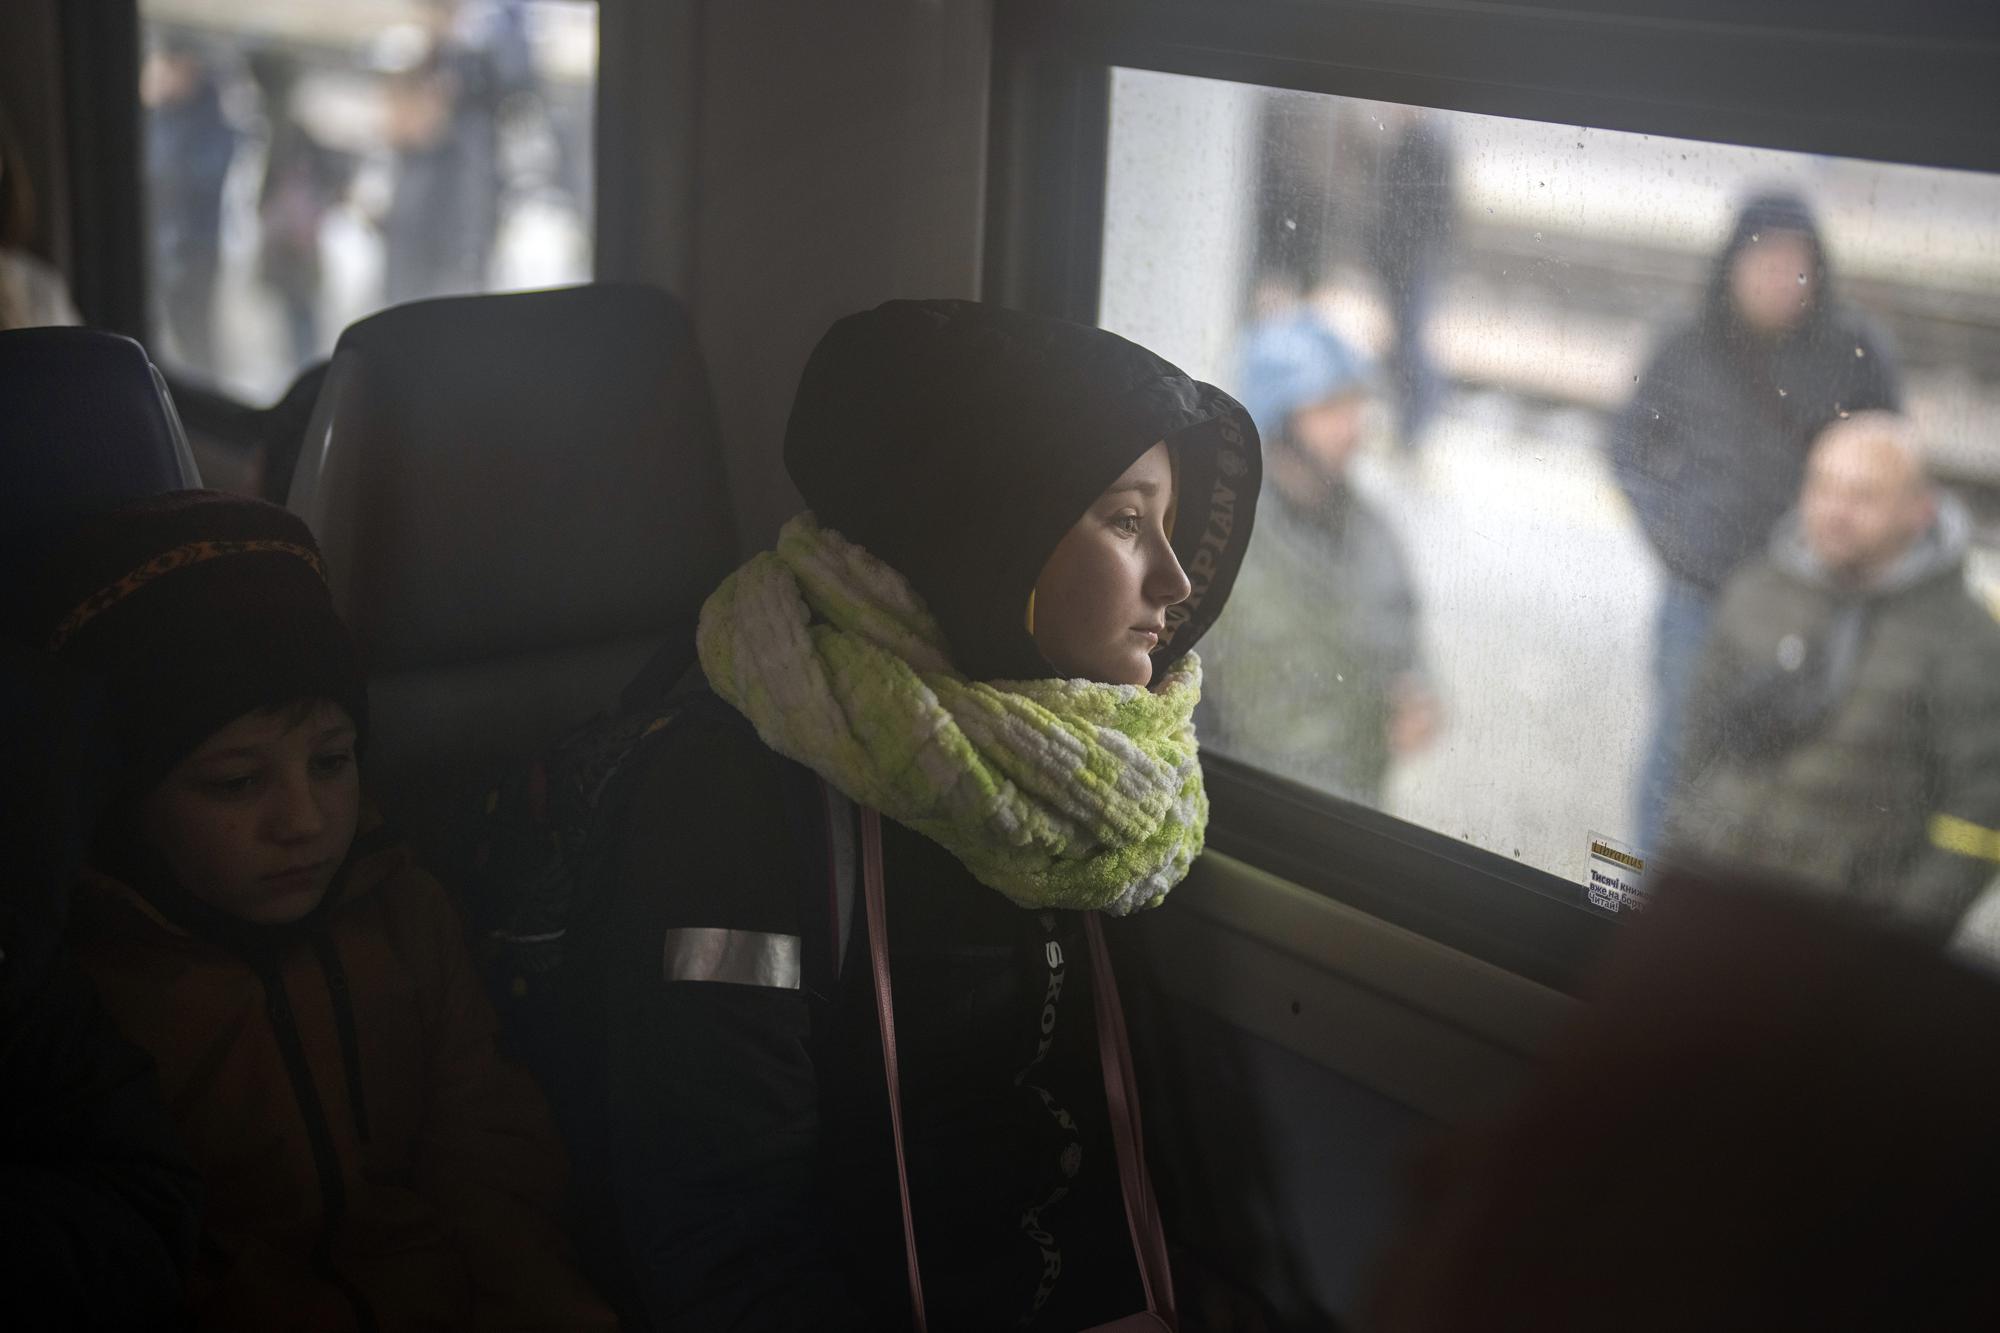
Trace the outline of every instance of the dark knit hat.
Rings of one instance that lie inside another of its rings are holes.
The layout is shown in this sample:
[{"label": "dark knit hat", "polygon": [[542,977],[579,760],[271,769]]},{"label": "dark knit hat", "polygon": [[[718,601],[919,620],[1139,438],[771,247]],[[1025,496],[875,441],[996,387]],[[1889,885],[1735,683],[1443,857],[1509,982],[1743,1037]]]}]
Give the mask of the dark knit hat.
[{"label": "dark knit hat", "polygon": [[119,765],[118,792],[129,797],[145,792],[214,731],[246,712],[312,698],[327,698],[346,708],[359,729],[366,725],[366,686],[354,642],[333,607],[318,546],[302,520],[274,505],[215,492],[183,490],[147,498],[95,516],[76,531],[41,570],[36,627],[45,647],[68,671],[100,681]]},{"label": "dark knit hat", "polygon": [[810,355],[795,399],[784,444],[787,469],[817,518],[904,574],[939,621],[958,669],[976,679],[1044,677],[1055,673],[1025,627],[1028,599],[1054,547],[1101,493],[1154,444],[1166,439],[1174,449],[1177,485],[1173,545],[1194,587],[1189,599],[1167,613],[1167,631],[1153,654],[1157,672],[1186,653],[1213,622],[1233,583],[1251,532],[1261,465],[1256,429],[1238,402],[1124,338],[1096,328],[968,301],[895,301],[837,321]]}]

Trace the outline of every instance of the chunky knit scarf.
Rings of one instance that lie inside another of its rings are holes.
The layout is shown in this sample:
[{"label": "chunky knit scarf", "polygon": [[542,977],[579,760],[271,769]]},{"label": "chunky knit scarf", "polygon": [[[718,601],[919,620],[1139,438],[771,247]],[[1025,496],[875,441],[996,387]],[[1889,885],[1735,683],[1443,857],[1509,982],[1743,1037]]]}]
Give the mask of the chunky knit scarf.
[{"label": "chunky knit scarf", "polygon": [[1025,908],[1104,909],[1117,916],[1160,903],[1201,851],[1208,810],[1192,721],[1201,681],[1199,660],[1188,654],[1155,689],[1080,680],[972,682],[951,668],[936,624],[902,575],[803,513],[785,526],[775,551],[761,553],[724,581],[703,607],[698,634],[699,657],[712,688],[751,720],[767,745],[811,768],[853,800],[877,809],[952,851],[976,878]]}]

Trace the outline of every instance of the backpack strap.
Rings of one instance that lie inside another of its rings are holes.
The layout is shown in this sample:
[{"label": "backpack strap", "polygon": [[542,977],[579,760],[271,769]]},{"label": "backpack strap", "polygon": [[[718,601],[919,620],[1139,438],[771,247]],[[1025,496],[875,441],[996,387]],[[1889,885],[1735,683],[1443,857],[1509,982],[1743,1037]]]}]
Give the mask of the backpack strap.
[{"label": "backpack strap", "polygon": [[[1092,962],[1092,985],[1100,1061],[1124,1205],[1148,1311],[1100,1327],[1104,1329],[1175,1329],[1177,1316],[1165,1235],[1145,1159],[1136,1080],[1132,1068],[1129,1040],[1110,956],[1095,912],[1088,912],[1084,919]],[[909,1182],[891,987],[879,813],[863,806],[860,833],[864,894],[872,976],[882,1047],[904,1231],[905,1254],[915,1333],[928,1333]]]},{"label": "backpack strap", "polygon": [[908,1176],[905,1132],[903,1126],[886,926],[879,813],[870,807],[861,812],[861,853],[873,983],[880,1030],[905,1242],[905,1254],[915,1333],[927,1333],[927,1322]]},{"label": "backpack strap", "polygon": [[1113,967],[1097,911],[1085,913],[1085,926],[1093,966],[1092,979],[1100,1059],[1123,1199],[1148,1310],[1173,1329],[1176,1319],[1174,1291],[1164,1229],[1145,1157],[1142,1123],[1129,1039]]}]

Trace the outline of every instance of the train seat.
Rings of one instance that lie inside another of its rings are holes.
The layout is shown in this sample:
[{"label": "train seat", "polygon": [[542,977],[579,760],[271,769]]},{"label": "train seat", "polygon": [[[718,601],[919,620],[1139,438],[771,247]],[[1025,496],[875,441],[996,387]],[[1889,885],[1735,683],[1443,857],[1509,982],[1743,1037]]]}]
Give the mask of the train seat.
[{"label": "train seat", "polygon": [[42,551],[87,514],[147,495],[202,484],[167,387],[142,346],[128,337],[70,326],[0,331],[0,584],[9,590],[0,597],[17,597],[30,581],[22,575]]},{"label": "train seat", "polygon": [[707,379],[686,316],[668,295],[645,287],[602,284],[540,292],[447,298],[391,308],[349,327],[338,342],[312,415],[287,504],[309,522],[325,548],[336,601],[354,630],[371,673],[370,787],[421,846],[435,848],[472,785],[512,757],[533,753],[606,705],[674,633],[687,633],[705,596],[734,562],[736,544]]},{"label": "train seat", "polygon": [[201,485],[199,474],[166,384],[139,343],[117,334],[75,327],[38,327],[0,332],[0,490],[0,530],[12,540],[55,533],[86,513],[150,494]]}]

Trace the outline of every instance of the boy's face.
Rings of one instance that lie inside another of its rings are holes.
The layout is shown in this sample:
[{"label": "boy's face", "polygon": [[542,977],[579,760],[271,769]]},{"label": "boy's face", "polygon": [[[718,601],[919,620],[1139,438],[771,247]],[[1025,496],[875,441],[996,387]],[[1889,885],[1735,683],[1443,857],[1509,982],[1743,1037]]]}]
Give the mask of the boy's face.
[{"label": "boy's face", "polygon": [[263,924],[289,923],[311,911],[325,895],[355,836],[360,803],[353,720],[339,704],[324,700],[245,714],[218,730],[175,767],[139,805],[140,835],[164,859],[182,887],[198,900],[240,919]]}]

